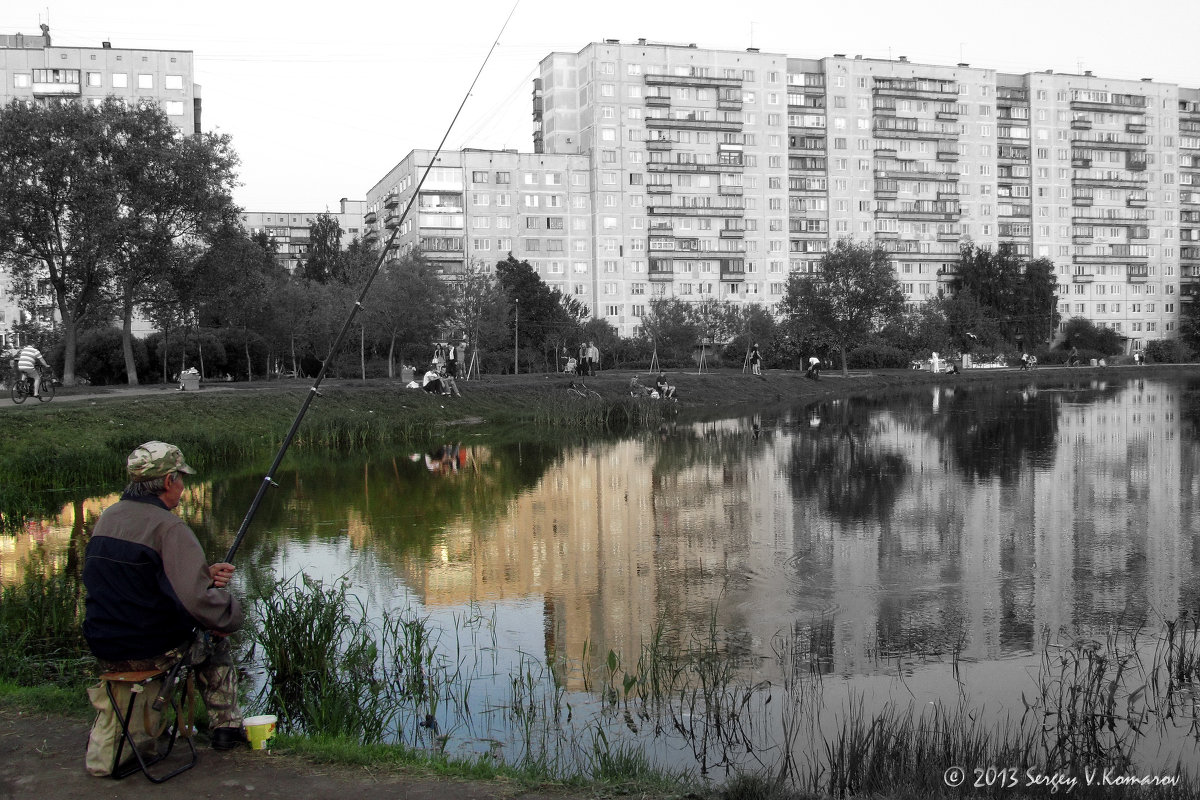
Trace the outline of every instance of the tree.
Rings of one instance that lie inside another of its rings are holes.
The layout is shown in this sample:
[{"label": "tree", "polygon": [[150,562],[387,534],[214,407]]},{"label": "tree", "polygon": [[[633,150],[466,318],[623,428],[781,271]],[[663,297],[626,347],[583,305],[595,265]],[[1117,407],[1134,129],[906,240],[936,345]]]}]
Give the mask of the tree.
[{"label": "tree", "polygon": [[[63,329],[63,383],[74,385],[78,326],[105,300],[112,278],[110,255],[117,237],[119,194],[114,166],[116,142],[106,135],[105,122],[111,107],[107,102],[99,108],[71,103],[39,105],[14,100],[0,111],[0,257],[8,261],[18,282],[37,293],[40,283],[37,276],[46,276]],[[38,295],[22,297],[26,305],[37,306]]]},{"label": "tree", "polygon": [[411,253],[399,262],[388,265],[378,278],[367,298],[368,307],[364,315],[364,325],[369,325],[374,335],[378,335],[387,348],[388,377],[394,377],[394,364],[396,352],[399,347],[402,361],[406,359],[405,346],[422,345],[427,346],[437,335],[445,319],[450,301],[450,288],[424,260],[417,255]]},{"label": "tree", "polygon": [[518,338],[518,347],[542,348],[548,338],[553,344],[564,335],[577,331],[582,320],[589,315],[587,308],[575,298],[566,296],[546,284],[527,261],[519,261],[509,253],[507,258],[496,265],[495,274],[510,303],[510,328],[515,325]]},{"label": "tree", "polygon": [[[236,161],[226,136],[182,136],[156,106],[129,107],[112,97],[95,106],[71,103],[36,105],[15,101],[0,111],[0,255],[11,261],[16,273],[35,277],[25,285],[36,288],[42,275],[48,280],[63,327],[64,350],[63,383],[74,383],[77,331],[108,302],[118,302],[124,322],[124,349],[130,382],[138,382],[129,331],[134,305],[146,299],[146,289],[171,259],[171,252],[182,237],[194,235],[207,225],[232,213],[230,194]],[[26,303],[36,303],[36,297],[25,297]]]},{"label": "tree", "polygon": [[1179,326],[1179,338],[1194,352],[1200,352],[1200,299],[1194,298],[1189,302],[1182,302]]},{"label": "tree", "polygon": [[950,285],[955,293],[968,292],[989,317],[993,317],[1005,342],[1015,342],[1030,350],[1050,343],[1059,319],[1055,292],[1057,283],[1052,262],[1043,258],[1023,263],[1008,244],[1001,244],[996,251],[966,244],[961,248],[958,274]]},{"label": "tree", "polygon": [[797,334],[807,327],[814,329],[839,351],[843,373],[847,375],[846,351],[888,322],[899,317],[904,307],[904,297],[887,254],[879,245],[860,244],[840,238],[821,260],[819,273],[790,273],[784,297],[779,304],[779,312]]},{"label": "tree", "polygon": [[171,250],[184,240],[199,237],[231,223],[237,213],[231,195],[237,159],[231,148],[229,137],[210,134],[186,136],[173,126],[164,112],[152,104],[129,109],[112,101],[107,120],[107,135],[121,143],[114,153],[120,196],[118,232],[113,254],[122,321],[122,340],[128,384],[138,384],[131,332],[135,305],[153,301],[156,283],[171,267]]},{"label": "tree", "polygon": [[508,299],[494,273],[489,267],[476,263],[470,263],[459,277],[449,285],[450,299],[446,322],[451,331],[451,337],[463,336],[468,342],[467,368],[470,368],[472,354],[477,355],[482,348],[485,355],[500,342],[504,342],[509,337],[507,313]]},{"label": "tree", "polygon": [[642,325],[661,361],[667,364],[681,365],[691,358],[692,351],[700,337],[700,329],[690,308],[691,304],[677,298],[656,297],[649,302],[647,315],[642,318]]},{"label": "tree", "polygon": [[1085,350],[1096,351],[1105,355],[1114,355],[1123,352],[1123,342],[1121,336],[1114,330],[1110,328],[1101,328],[1091,321],[1083,317],[1076,317],[1069,320],[1064,327],[1063,334],[1065,346]]},{"label": "tree", "polygon": [[342,230],[337,219],[327,212],[318,215],[310,224],[307,257],[302,264],[302,273],[308,280],[323,284],[333,280],[343,281],[342,246]]}]

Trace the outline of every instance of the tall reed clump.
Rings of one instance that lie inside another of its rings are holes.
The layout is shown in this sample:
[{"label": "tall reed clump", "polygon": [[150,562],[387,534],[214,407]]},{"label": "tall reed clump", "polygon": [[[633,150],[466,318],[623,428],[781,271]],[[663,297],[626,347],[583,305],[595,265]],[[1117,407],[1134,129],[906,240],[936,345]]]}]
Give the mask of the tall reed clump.
[{"label": "tall reed clump", "polygon": [[380,742],[388,728],[393,712],[375,675],[378,649],[376,632],[355,599],[349,595],[346,581],[328,587],[305,575],[300,583],[281,579],[254,600],[258,626],[253,635],[257,646],[261,647],[269,678],[267,705],[279,713],[284,729],[352,738],[365,742]]},{"label": "tall reed clump", "polygon": [[82,636],[83,606],[83,590],[79,582],[64,571],[49,570],[43,559],[33,558],[26,562],[23,581],[0,589],[0,677],[25,685],[49,684],[70,688],[95,674],[96,664]]}]

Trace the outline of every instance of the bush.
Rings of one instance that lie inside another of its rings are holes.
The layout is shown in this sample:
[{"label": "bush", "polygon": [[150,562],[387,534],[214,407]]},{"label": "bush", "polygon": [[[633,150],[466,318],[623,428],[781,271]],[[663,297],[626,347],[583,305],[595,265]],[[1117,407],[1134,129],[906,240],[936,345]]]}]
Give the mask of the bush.
[{"label": "bush", "polygon": [[[78,334],[75,367],[76,377],[93,385],[110,385],[127,383],[127,378],[120,328],[103,328],[83,331]],[[144,380],[150,368],[150,361],[144,341],[134,337],[132,342],[135,365],[140,380]],[[55,366],[56,373],[61,377],[62,349],[61,342],[47,356],[47,361]]]},{"label": "bush", "polygon": [[1145,353],[1147,363],[1187,363],[1193,361],[1195,356],[1187,344],[1179,340],[1154,340],[1147,343]]},{"label": "bush", "polygon": [[[1048,365],[1066,365],[1070,357],[1070,348],[1057,348],[1052,350],[1035,353],[1039,364]],[[1077,354],[1081,366],[1089,366],[1092,359],[1104,359],[1111,365],[1114,361],[1114,357],[1098,350],[1079,348]]]},{"label": "bush", "polygon": [[910,367],[911,354],[899,348],[880,344],[872,344],[859,347],[849,351],[847,355],[848,368],[859,369],[886,369],[893,368],[902,369]]}]

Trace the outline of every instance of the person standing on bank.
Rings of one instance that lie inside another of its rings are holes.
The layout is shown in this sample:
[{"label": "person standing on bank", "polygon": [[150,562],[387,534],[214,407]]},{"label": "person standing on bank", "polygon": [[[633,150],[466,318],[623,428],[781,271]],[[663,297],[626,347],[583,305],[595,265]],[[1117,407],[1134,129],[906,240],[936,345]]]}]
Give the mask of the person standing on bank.
[{"label": "person standing on bank", "polygon": [[[87,546],[82,578],[87,591],[83,635],[103,671],[167,670],[186,661],[196,677],[208,714],[212,747],[225,751],[248,744],[237,697],[237,675],[226,636],[240,629],[245,617],[240,603],[227,589],[235,568],[225,562],[208,564],[197,536],[172,510],[178,506],[184,487],[184,475],[195,474],[177,446],[152,440],[134,449],[127,458],[128,483],[119,501],[105,510],[97,520]],[[113,765],[98,755],[111,743],[96,740],[106,712],[113,715],[102,683],[88,690],[99,713],[88,746],[88,770],[94,774],[107,775]]]},{"label": "person standing on bank", "polygon": [[592,341],[588,341],[588,372],[589,376],[594,376],[600,360],[600,355],[598,347]]},{"label": "person standing on bank", "polygon": [[757,343],[754,343],[749,353],[749,361],[752,371],[752,375],[761,376],[761,365],[762,357]]}]

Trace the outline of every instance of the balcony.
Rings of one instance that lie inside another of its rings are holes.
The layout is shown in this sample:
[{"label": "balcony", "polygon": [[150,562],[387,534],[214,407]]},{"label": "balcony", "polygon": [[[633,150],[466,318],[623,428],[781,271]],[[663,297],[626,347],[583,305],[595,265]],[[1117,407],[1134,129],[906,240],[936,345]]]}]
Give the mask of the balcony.
[{"label": "balcony", "polygon": [[735,185],[727,185],[723,184],[718,187],[718,195],[740,196],[744,194],[744,187]]},{"label": "balcony", "polygon": [[741,229],[722,229],[719,233],[720,238],[725,239],[744,239],[745,235],[745,231]]},{"label": "balcony", "polygon": [[939,111],[935,113],[935,119],[942,121],[958,121],[960,115],[955,111]]},{"label": "balcony", "polygon": [[673,142],[668,139],[650,139],[645,142],[646,148],[653,151],[670,151],[673,147]]},{"label": "balcony", "polygon": [[399,198],[396,192],[389,192],[384,199],[384,207],[388,209],[395,209],[399,204]]},{"label": "balcony", "polygon": [[77,80],[73,82],[36,82],[32,83],[32,92],[35,97],[77,97],[81,95],[81,83]]},{"label": "balcony", "polygon": [[390,230],[398,227],[399,223],[400,215],[394,211],[387,213],[384,222],[385,227]]},{"label": "balcony", "polygon": [[670,194],[672,191],[672,186],[669,184],[650,184],[646,186],[646,191],[650,194]]},{"label": "balcony", "polygon": [[645,98],[646,105],[652,107],[670,107],[671,103],[671,100],[669,96],[648,95]]},{"label": "balcony", "polygon": [[740,111],[743,107],[743,101],[740,99],[718,99],[717,104],[718,110],[723,110]]},{"label": "balcony", "polygon": [[1093,129],[1093,123],[1091,119],[1083,118],[1076,118],[1071,121],[1070,126],[1072,130],[1086,131]]},{"label": "balcony", "polygon": [[1130,133],[1143,134],[1147,132],[1147,125],[1143,123],[1128,122],[1125,127],[1126,132]]},{"label": "balcony", "polygon": [[1075,244],[1090,244],[1094,242],[1094,236],[1090,233],[1085,234],[1076,234],[1072,236],[1072,242]]},{"label": "balcony", "polygon": [[1086,169],[1090,169],[1092,165],[1092,159],[1084,157],[1080,157],[1078,158],[1072,158],[1071,165],[1073,168]]},{"label": "balcony", "polygon": [[377,212],[373,211],[369,211],[364,217],[364,223],[367,225],[374,225],[377,220]]},{"label": "balcony", "polygon": [[671,281],[673,278],[673,271],[669,270],[658,270],[652,269],[647,273],[650,281],[667,282]]},{"label": "balcony", "polygon": [[1130,208],[1145,208],[1147,204],[1147,199],[1144,197],[1135,197],[1131,196],[1126,199],[1126,206]]},{"label": "balcony", "polygon": [[957,150],[939,149],[936,155],[936,159],[941,162],[957,162],[960,156]]},{"label": "balcony", "polygon": [[937,281],[940,283],[951,283],[957,280],[960,276],[960,272],[956,269],[951,269],[939,268],[937,275]]},{"label": "balcony", "polygon": [[660,74],[645,75],[645,81],[647,85],[718,87],[740,88],[744,83],[739,79],[695,76],[697,75],[684,76]]},{"label": "balcony", "polygon": [[1089,272],[1076,272],[1072,277],[1072,281],[1075,283],[1091,283],[1094,279],[1094,275]]},{"label": "balcony", "polygon": [[1143,283],[1148,281],[1149,275],[1147,266],[1129,266],[1126,275],[1128,283]]},{"label": "balcony", "polygon": [[653,130],[666,128],[692,130],[730,132],[740,132],[743,128],[743,123],[711,119],[686,119],[664,118],[645,119],[647,128]]}]

